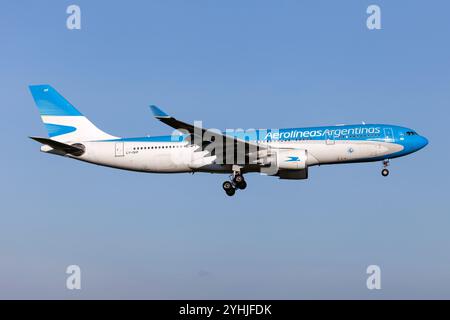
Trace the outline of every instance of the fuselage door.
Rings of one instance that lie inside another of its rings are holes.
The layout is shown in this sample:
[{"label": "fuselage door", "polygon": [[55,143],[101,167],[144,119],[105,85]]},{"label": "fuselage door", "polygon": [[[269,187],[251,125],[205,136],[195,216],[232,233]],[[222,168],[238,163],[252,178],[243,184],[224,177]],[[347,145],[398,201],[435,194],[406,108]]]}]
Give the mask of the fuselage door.
[{"label": "fuselage door", "polygon": [[394,137],[393,130],[392,128],[384,128],[385,141],[388,142],[392,142],[394,141]]},{"label": "fuselage door", "polygon": [[116,143],[115,144],[115,156],[118,157],[123,157],[124,155],[124,142],[118,142]]},{"label": "fuselage door", "polygon": [[335,141],[333,135],[329,134],[327,134],[326,137],[326,145],[334,145],[335,143]]}]

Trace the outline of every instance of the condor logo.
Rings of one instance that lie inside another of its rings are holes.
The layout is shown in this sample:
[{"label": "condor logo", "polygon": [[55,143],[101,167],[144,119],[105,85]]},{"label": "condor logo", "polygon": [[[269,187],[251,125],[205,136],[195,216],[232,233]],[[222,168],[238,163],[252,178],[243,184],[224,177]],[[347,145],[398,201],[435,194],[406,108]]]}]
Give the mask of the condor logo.
[{"label": "condor logo", "polygon": [[288,162],[295,162],[300,161],[300,158],[296,156],[289,156],[289,159],[285,161]]}]

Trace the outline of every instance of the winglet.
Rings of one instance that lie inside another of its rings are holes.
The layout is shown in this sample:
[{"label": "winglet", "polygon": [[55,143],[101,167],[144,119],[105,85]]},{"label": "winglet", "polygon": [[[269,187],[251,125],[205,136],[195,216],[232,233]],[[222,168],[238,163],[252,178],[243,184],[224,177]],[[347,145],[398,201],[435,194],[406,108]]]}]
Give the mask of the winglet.
[{"label": "winglet", "polygon": [[161,109],[154,105],[151,105],[150,107],[152,111],[154,116],[157,118],[160,118],[171,117],[163,111]]}]

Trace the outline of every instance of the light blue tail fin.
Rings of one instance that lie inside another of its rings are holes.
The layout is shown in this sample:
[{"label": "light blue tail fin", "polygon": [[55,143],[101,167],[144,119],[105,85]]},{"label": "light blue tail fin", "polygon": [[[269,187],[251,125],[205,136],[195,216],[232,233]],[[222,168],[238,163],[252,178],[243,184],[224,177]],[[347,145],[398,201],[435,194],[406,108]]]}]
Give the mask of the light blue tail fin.
[{"label": "light blue tail fin", "polygon": [[58,141],[78,141],[101,140],[107,140],[117,138],[100,130],[82,114],[68,101],[52,87],[49,85],[31,85],[29,88],[42,119],[48,132],[49,137]]},{"label": "light blue tail fin", "polygon": [[38,108],[41,116],[82,116],[82,114],[69,102],[52,87],[49,85],[33,85],[29,86],[31,93]]}]

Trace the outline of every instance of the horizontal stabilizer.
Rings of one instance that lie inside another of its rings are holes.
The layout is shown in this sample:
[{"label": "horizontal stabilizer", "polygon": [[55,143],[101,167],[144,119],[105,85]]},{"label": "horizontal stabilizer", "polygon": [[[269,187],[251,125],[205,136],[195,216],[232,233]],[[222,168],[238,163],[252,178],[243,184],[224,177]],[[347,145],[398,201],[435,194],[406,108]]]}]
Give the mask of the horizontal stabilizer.
[{"label": "horizontal stabilizer", "polygon": [[56,141],[48,138],[36,137],[29,137],[32,139],[42,144],[47,145],[56,150],[61,151],[65,153],[77,156],[79,156],[83,154],[85,150],[84,151],[84,146],[80,144],[75,145],[71,145]]}]

